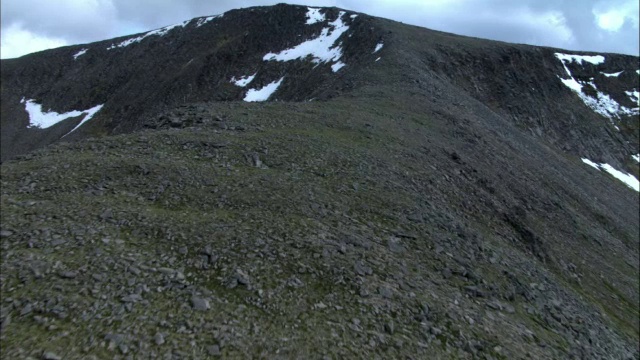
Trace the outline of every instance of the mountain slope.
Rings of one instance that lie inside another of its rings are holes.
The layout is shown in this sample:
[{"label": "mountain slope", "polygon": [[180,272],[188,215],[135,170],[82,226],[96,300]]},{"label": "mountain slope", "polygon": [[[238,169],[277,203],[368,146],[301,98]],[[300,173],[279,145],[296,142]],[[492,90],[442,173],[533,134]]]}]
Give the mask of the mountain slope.
[{"label": "mountain slope", "polygon": [[[375,48],[376,38],[367,27],[370,21],[360,20],[336,9],[328,9],[324,15],[327,21],[310,24],[305,23],[306,7],[281,6],[232,11],[214,19],[201,18],[140,35],[59,49],[2,62],[2,119],[3,133],[2,158],[5,159],[51,142],[69,132],[77,123],[79,119],[62,124],[47,132],[25,129],[29,123],[22,99],[33,99],[39,104],[58,113],[87,109],[104,103],[102,110],[78,132],[88,134],[121,133],[141,128],[143,119],[173,106],[196,101],[242,100],[249,88],[257,89],[285,77],[273,99],[297,101],[330,97],[338,89],[350,86],[351,73],[344,78],[341,71],[334,73],[335,65],[343,62],[355,68],[364,56],[375,59],[370,52]],[[322,52],[311,61],[262,60],[266,55],[283,50],[302,40],[325,40],[325,49],[334,43],[329,35],[338,35],[348,29],[354,35],[329,58]],[[257,75],[247,88],[234,84],[233,79]],[[51,139],[50,132],[57,133]]]},{"label": "mountain slope", "polygon": [[[638,115],[605,117],[588,106],[589,85],[583,98],[566,85],[570,75],[578,84],[591,82],[623,107],[634,108],[622,97],[635,86],[624,72],[635,72],[638,58],[604,53],[604,63],[564,62],[555,53],[585,56],[573,52],[473,39],[426,30],[335,9],[280,6],[234,11],[196,27],[203,19],[110,51],[105,48],[139,36],[44,52],[2,64],[2,136],[18,142],[35,134],[49,139],[31,143],[37,148],[75,128],[80,118],[66,120],[48,129],[6,130],[27,126],[26,99],[54,108],[59,113],[105,105],[69,136],[70,141],[95,133],[123,134],[55,144],[2,163],[2,299],[2,349],[8,357],[38,356],[47,350],[66,358],[132,356],[200,358],[218,353],[230,357],[340,357],[629,358],[638,357],[638,194],[620,181],[583,163],[582,156],[636,174]],[[229,49],[247,44],[242,57],[233,52],[209,63],[200,58],[197,30],[233,15],[218,31],[235,40],[247,37],[232,24],[282,24],[272,41],[229,40]],[[309,40],[339,29],[338,18],[351,28],[341,34],[343,56],[318,65],[311,59],[284,62],[263,59],[306,42],[290,39],[309,26]],[[45,77],[44,64],[65,74],[78,50],[89,48],[77,61],[91,55],[94,45],[105,53],[90,60],[112,72],[82,70],[111,87],[104,98],[91,98],[69,78],[67,88]],[[249,92],[285,77],[268,103],[243,102]],[[166,55],[192,42],[196,43],[180,57]],[[198,70],[175,73],[193,58]],[[128,57],[132,67],[117,65],[116,56]],[[234,83],[257,74],[245,88]],[[86,102],[63,106],[72,97]],[[323,13],[326,21],[307,25]]]}]

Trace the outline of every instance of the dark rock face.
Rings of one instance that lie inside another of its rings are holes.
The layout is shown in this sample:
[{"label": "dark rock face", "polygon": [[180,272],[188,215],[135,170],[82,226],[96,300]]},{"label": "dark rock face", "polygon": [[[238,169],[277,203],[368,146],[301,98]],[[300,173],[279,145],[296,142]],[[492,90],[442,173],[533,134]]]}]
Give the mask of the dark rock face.
[{"label": "dark rock face", "polygon": [[[466,49],[459,46],[441,45],[434,49],[440,60],[434,54],[428,57],[427,66],[468,92],[474,97],[531,134],[564,150],[575,154],[622,166],[630,161],[629,155],[638,152],[638,114],[615,116],[609,119],[593,111],[572,91],[562,83],[561,79],[568,78],[561,61],[556,57],[555,53],[574,54],[565,50],[505,44],[493,44],[487,47]],[[598,90],[610,96],[617,103],[628,108],[638,108],[638,104],[624,92],[638,89],[638,57],[614,54],[605,54],[603,63],[596,65],[586,62],[568,62],[567,66],[574,78],[594,82]],[[597,97],[594,87],[587,86],[582,91],[593,98]],[[621,72],[620,76],[608,77],[602,74]],[[618,131],[612,124],[618,126]]]}]

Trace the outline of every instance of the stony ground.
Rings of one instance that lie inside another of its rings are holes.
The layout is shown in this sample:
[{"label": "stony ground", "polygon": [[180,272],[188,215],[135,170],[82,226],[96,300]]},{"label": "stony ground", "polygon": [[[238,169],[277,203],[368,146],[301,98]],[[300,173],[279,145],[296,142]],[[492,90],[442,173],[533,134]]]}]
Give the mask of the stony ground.
[{"label": "stony ground", "polygon": [[[369,103],[337,100],[331,103],[211,104],[184,107],[147,121],[148,130],[127,135],[58,144],[1,165],[1,345],[3,358],[20,359],[154,358],[179,359],[215,357],[234,358],[470,358],[490,359],[547,358],[638,358],[638,258],[637,219],[620,217],[622,210],[637,211],[637,194],[601,174],[588,181],[588,172],[551,177],[561,164],[582,169],[578,158],[557,158],[537,172],[495,171],[495,162],[509,160],[509,164],[537,160],[506,153],[512,145],[493,142],[487,130],[470,131],[475,124],[452,124],[443,113],[425,113],[399,99]],[[584,200],[606,186],[605,194],[628,194],[629,201],[613,206],[603,199],[597,204]]]}]

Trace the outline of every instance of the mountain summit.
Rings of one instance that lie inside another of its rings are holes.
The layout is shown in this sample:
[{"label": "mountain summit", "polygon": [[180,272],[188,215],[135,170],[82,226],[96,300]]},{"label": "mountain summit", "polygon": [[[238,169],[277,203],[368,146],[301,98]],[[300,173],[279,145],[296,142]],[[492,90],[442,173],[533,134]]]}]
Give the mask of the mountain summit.
[{"label": "mountain summit", "polygon": [[581,52],[490,41],[434,31],[337,8],[316,8],[282,4],[229,11],[134,35],[87,44],[59,48],[1,61],[1,278],[1,349],[8,358],[216,357],[243,358],[637,358],[639,354],[639,112],[639,57]]}]

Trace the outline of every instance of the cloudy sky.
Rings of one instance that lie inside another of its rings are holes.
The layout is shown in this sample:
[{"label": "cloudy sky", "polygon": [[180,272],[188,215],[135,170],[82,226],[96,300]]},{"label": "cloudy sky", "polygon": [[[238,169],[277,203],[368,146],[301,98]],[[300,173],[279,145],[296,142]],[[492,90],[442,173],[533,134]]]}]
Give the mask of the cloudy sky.
[{"label": "cloudy sky", "polygon": [[[299,0],[291,3],[321,6],[334,6],[430,28],[459,34],[505,41],[550,46],[574,50],[624,53],[639,56],[639,0],[377,0]],[[1,37],[0,58],[11,58],[53,47],[91,42],[150,30],[200,16],[218,14],[234,8],[262,5],[270,5],[284,1],[236,0],[1,0]]]}]

